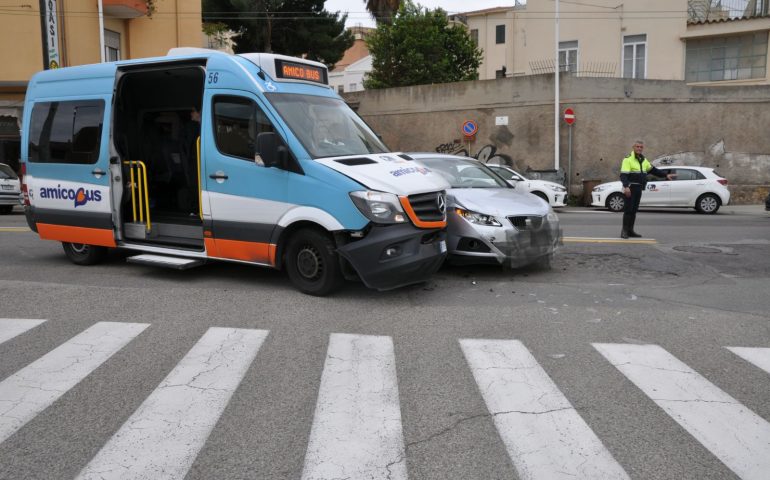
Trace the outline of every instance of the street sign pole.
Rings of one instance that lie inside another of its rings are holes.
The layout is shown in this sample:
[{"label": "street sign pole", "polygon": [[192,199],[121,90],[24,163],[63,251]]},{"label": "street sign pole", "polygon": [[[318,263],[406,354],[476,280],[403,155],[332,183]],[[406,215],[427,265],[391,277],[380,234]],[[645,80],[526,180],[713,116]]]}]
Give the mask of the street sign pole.
[{"label": "street sign pole", "polygon": [[567,178],[566,183],[567,193],[568,197],[571,192],[571,187],[570,187],[572,176],[572,128],[576,118],[574,110],[569,107],[564,110],[563,117],[569,128],[568,131],[568,159]]},{"label": "street sign pole", "polygon": [[571,181],[572,163],[572,128],[576,118],[575,113],[573,109],[568,107],[564,111],[563,117],[569,128],[568,133],[568,137],[569,141],[568,146],[568,164],[566,185],[567,191],[567,195],[569,196],[571,190],[570,185]]},{"label": "street sign pole", "polygon": [[559,73],[560,69],[559,60],[559,0],[555,0],[555,5],[555,84],[554,88],[555,92],[554,119],[555,123],[554,148],[554,170],[558,171],[559,167],[559,86]]}]

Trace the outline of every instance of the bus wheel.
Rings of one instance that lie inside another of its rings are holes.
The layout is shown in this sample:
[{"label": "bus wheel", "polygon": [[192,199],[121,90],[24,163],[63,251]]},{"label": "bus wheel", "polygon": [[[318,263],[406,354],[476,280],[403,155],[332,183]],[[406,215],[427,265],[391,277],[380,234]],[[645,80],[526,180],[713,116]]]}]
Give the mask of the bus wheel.
[{"label": "bus wheel", "polygon": [[334,244],[329,237],[317,231],[308,229],[296,231],[287,244],[285,262],[288,275],[294,286],[304,293],[317,296],[324,296],[339,288],[343,282],[343,276]]},{"label": "bus wheel", "polygon": [[78,265],[92,265],[100,262],[107,256],[107,248],[105,247],[74,243],[63,242],[62,245],[66,255],[72,262]]}]

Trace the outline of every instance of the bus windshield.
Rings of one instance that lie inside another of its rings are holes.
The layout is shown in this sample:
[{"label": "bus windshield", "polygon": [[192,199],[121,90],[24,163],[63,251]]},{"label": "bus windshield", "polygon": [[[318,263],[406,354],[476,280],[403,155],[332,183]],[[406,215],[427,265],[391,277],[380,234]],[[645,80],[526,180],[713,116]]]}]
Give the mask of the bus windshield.
[{"label": "bus windshield", "polygon": [[361,118],[340,99],[307,95],[271,93],[266,95],[286,123],[313,158],[380,153],[385,153],[389,150],[377,137]]}]

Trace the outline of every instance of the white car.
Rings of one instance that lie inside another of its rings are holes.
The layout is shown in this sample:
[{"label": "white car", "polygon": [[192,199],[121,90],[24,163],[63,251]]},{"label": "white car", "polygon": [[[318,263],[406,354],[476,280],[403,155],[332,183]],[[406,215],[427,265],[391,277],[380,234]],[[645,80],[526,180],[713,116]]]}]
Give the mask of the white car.
[{"label": "white car", "polygon": [[[673,166],[659,169],[667,174],[671,173],[677,176],[672,180],[661,179],[652,175],[648,176],[648,182],[640,200],[640,207],[686,207],[695,208],[699,213],[710,214],[716,213],[721,205],[729,205],[730,193],[727,187],[728,181],[711,168],[686,166]],[[622,185],[620,181],[599,184],[592,191],[592,206],[605,207],[614,212],[622,212],[625,205],[625,197],[622,192]]]},{"label": "white car", "polygon": [[14,206],[20,204],[20,180],[16,174],[8,165],[0,163],[0,214],[10,214],[12,211]]},{"label": "white car", "polygon": [[553,207],[562,207],[566,206],[566,199],[567,191],[565,187],[557,183],[543,180],[534,180],[528,179],[514,170],[508,167],[497,165],[486,165],[491,169],[511,184],[521,191],[529,192],[547,201]]}]

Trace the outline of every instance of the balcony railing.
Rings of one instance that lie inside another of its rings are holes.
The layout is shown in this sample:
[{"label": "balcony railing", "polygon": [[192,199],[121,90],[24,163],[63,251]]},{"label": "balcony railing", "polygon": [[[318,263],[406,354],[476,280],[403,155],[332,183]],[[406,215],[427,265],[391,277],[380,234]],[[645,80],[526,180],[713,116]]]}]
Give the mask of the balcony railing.
[{"label": "balcony railing", "polygon": [[726,20],[766,16],[770,15],[769,7],[770,5],[770,0],[688,0],[688,22],[698,22],[720,20]]}]

